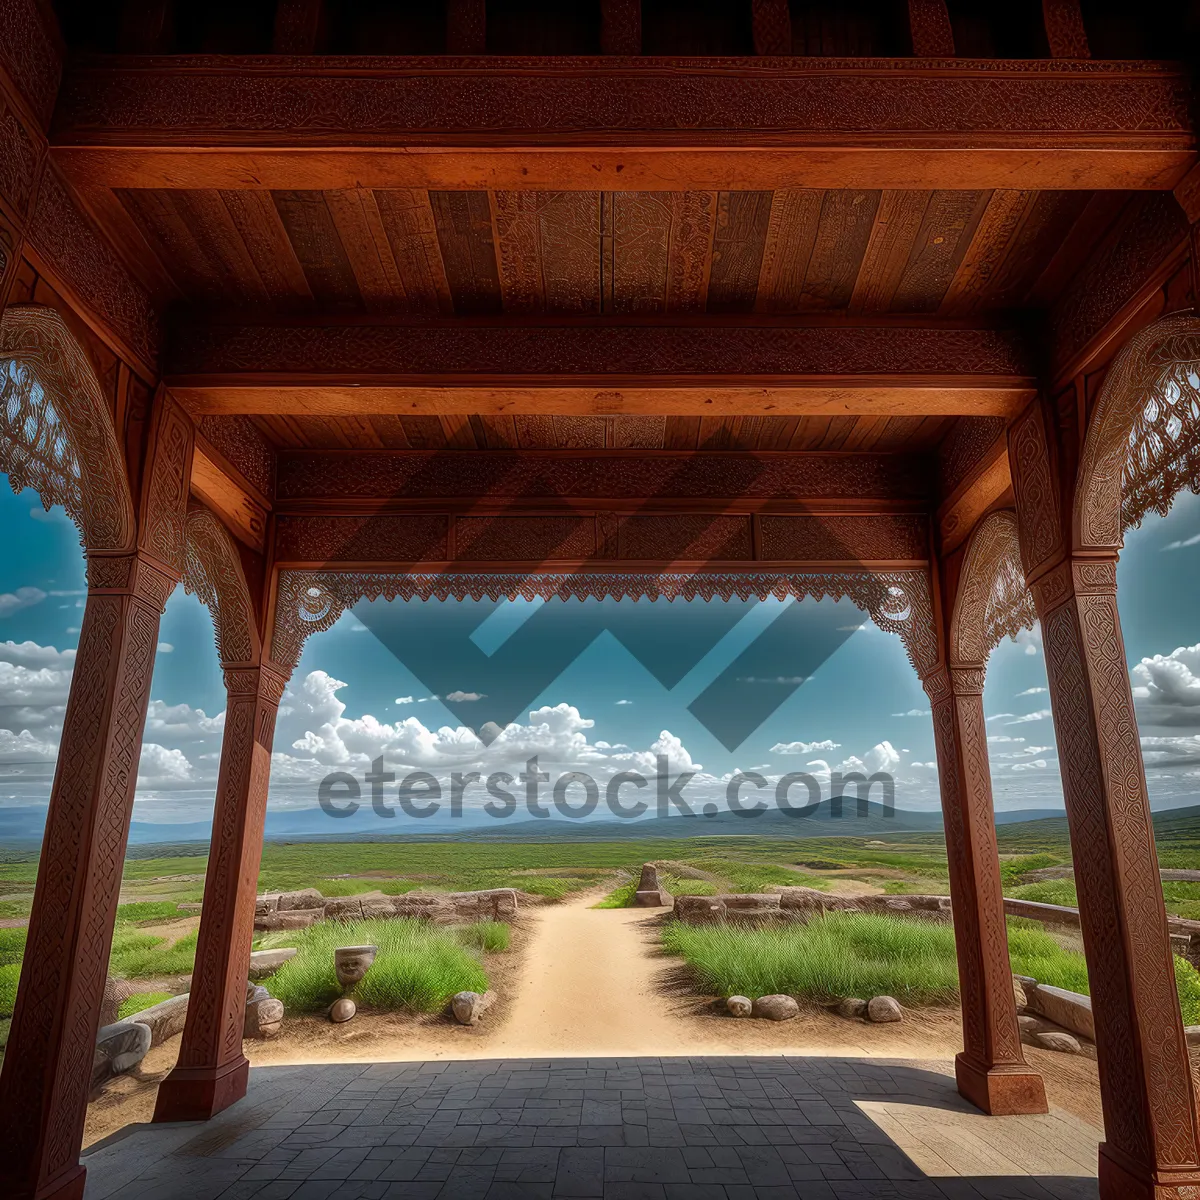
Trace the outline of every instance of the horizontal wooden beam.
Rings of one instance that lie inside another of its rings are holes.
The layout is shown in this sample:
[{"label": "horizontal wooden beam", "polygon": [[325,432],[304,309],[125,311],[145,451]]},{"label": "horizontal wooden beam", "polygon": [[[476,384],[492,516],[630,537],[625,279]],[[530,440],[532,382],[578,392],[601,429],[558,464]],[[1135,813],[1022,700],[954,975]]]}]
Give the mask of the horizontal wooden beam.
[{"label": "horizontal wooden beam", "polygon": [[338,189],[351,188],[664,190],[808,187],[871,188],[1058,188],[1159,189],[1175,187],[1196,158],[1187,73],[1170,65],[1089,61],[854,60],[656,59],[349,58],[200,56],[91,59],[72,68],[60,94],[51,152],[77,187]]},{"label": "horizontal wooden beam", "polygon": [[191,491],[216,512],[233,533],[250,548],[261,553],[264,549],[268,508],[223,456],[198,433],[192,459]]},{"label": "horizontal wooden beam", "polygon": [[606,324],[595,320],[437,320],[411,323],[317,322],[261,325],[191,324],[180,327],[172,342],[167,370],[172,391],[193,414],[463,414],[880,415],[1015,415],[1037,387],[1035,373],[1021,337],[1013,331],[889,320],[852,324],[837,320],[761,319]]},{"label": "horizontal wooden beam", "polygon": [[930,501],[933,474],[922,456],[878,453],[599,450],[449,451],[434,452],[284,451],[276,459],[275,509],[281,512],[383,512],[391,506],[406,511],[508,511],[522,508],[569,512],[573,507],[586,506],[636,510],[700,504],[708,511],[757,511],[782,504],[840,511],[924,510]]}]

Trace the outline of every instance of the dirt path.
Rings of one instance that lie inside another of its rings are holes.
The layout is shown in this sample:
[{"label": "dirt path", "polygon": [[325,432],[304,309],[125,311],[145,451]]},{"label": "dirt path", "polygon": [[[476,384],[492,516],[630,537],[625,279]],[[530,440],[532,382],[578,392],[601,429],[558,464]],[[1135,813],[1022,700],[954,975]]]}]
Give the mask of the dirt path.
[{"label": "dirt path", "polygon": [[683,1053],[695,1048],[686,1023],[680,1022],[657,984],[665,963],[652,955],[659,910],[591,908],[599,896],[589,893],[562,904],[540,909],[537,929],[519,975],[508,1018],[491,1043],[491,1049],[515,1055],[597,1055]]}]

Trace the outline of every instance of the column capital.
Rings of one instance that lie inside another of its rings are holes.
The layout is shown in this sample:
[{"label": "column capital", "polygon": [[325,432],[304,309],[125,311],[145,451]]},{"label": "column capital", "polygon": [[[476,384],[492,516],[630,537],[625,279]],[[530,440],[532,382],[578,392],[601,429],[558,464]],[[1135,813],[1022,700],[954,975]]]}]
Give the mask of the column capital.
[{"label": "column capital", "polygon": [[92,551],[88,553],[86,571],[89,595],[130,595],[154,607],[161,613],[179,580],[179,576],[165,569],[162,564],[137,551],[114,553]]},{"label": "column capital", "polygon": [[280,702],[290,674],[280,669],[276,664],[266,662],[259,664],[223,664],[224,682],[230,698],[257,698],[277,706]]}]

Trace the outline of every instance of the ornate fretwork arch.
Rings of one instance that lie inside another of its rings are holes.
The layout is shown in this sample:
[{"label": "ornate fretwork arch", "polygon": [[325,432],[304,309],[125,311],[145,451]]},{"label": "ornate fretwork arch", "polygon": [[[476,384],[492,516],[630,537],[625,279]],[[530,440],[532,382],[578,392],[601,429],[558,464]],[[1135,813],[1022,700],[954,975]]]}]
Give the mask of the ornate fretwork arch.
[{"label": "ornate fretwork arch", "polygon": [[965,555],[950,628],[949,660],[952,667],[972,666],[982,668],[995,648],[1005,636],[1014,637],[1023,629],[1031,628],[1037,618],[1033,598],[1026,584],[1021,562],[1016,514],[1009,510],[1000,510],[987,515],[972,533]]},{"label": "ornate fretwork arch", "polygon": [[38,304],[7,307],[0,322],[0,468],[6,472],[15,491],[28,486],[38,491],[46,508],[60,503],[77,525],[85,550],[131,550],[135,537],[135,516],[123,462],[103,392],[87,355],[56,310]]},{"label": "ornate fretwork arch", "polygon": [[330,628],[344,611],[363,599],[532,598],[583,599],[587,598],[738,599],[777,597],[850,599],[871,616],[877,625],[902,637],[910,660],[922,678],[935,668],[937,644],[927,570],[898,571],[694,573],[572,573],[541,572],[520,574],[378,573],[284,570],[279,573],[270,657],[283,668],[294,670],[308,635]]},{"label": "ornate fretwork arch", "polygon": [[1171,315],[1139,331],[1118,354],[1106,377],[1090,422],[1079,471],[1075,505],[1075,540],[1078,548],[1119,549],[1125,530],[1138,524],[1151,511],[1166,514],[1175,495],[1186,486],[1200,492],[1200,317],[1190,314]]},{"label": "ornate fretwork arch", "polygon": [[258,661],[260,644],[250,593],[237,550],[231,535],[210,510],[200,505],[193,505],[188,510],[186,522],[186,568],[184,578],[185,590],[197,596],[209,609],[213,618],[220,660],[225,667],[252,665]]}]

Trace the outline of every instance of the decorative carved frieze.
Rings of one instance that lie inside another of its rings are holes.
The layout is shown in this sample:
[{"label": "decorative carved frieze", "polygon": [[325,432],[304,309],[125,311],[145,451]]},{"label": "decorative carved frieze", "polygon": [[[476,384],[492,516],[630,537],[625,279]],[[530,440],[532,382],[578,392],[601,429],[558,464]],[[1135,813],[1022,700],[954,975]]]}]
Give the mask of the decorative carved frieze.
[{"label": "decorative carved frieze", "polygon": [[16,109],[5,100],[4,93],[0,89],[0,198],[15,216],[21,218],[25,216],[34,191],[43,148],[30,133]]},{"label": "decorative carved frieze", "polygon": [[772,378],[795,383],[795,376],[963,376],[1028,379],[1036,372],[1021,335],[1009,329],[936,327],[901,320],[862,325],[773,320],[752,322],[698,321],[688,324],[458,322],[431,320],[401,324],[305,324],[237,325],[190,323],[181,327],[172,339],[164,372],[172,377],[255,375],[332,378],[370,375],[375,383],[408,381],[446,384],[499,376],[564,384],[573,376],[613,383],[647,377],[682,379],[712,377],[731,382]]},{"label": "decorative carved frieze", "polygon": [[225,527],[206,507],[193,504],[188,510],[186,524],[186,568],[183,580],[186,591],[195,595],[208,607],[213,618],[219,656],[223,664],[257,663],[259,657],[259,640],[254,608],[237,548]]},{"label": "decorative carved frieze", "polygon": [[61,70],[61,57],[53,36],[47,26],[47,7],[35,0],[0,0],[0,68],[43,127],[49,124],[59,86]]},{"label": "decorative carved frieze", "polygon": [[248,417],[237,415],[201,417],[197,424],[198,432],[237,469],[252,486],[268,501],[274,492],[274,449],[255,424]]},{"label": "decorative carved frieze", "polygon": [[900,635],[917,673],[923,678],[936,668],[938,654],[928,570],[781,572],[767,570],[691,573],[556,572],[552,570],[507,573],[361,572],[286,570],[279,571],[270,658],[285,672],[295,668],[308,635],[330,628],[343,612],[361,600],[388,599],[560,599],[611,598],[686,599],[794,597],[849,599],[866,611],[881,629]]},{"label": "decorative carved frieze", "polygon": [[434,500],[452,498],[485,498],[498,500],[577,499],[645,500],[649,498],[769,500],[866,500],[922,501],[929,498],[929,472],[922,460],[909,456],[837,453],[674,453],[635,455],[510,453],[499,451],[484,454],[428,453],[280,454],[275,498],[279,501],[354,499]]},{"label": "decorative carved frieze", "polygon": [[949,496],[984,458],[988,451],[1003,434],[1008,422],[1004,417],[972,417],[964,416],[957,419],[938,449],[939,492],[943,499]]}]

